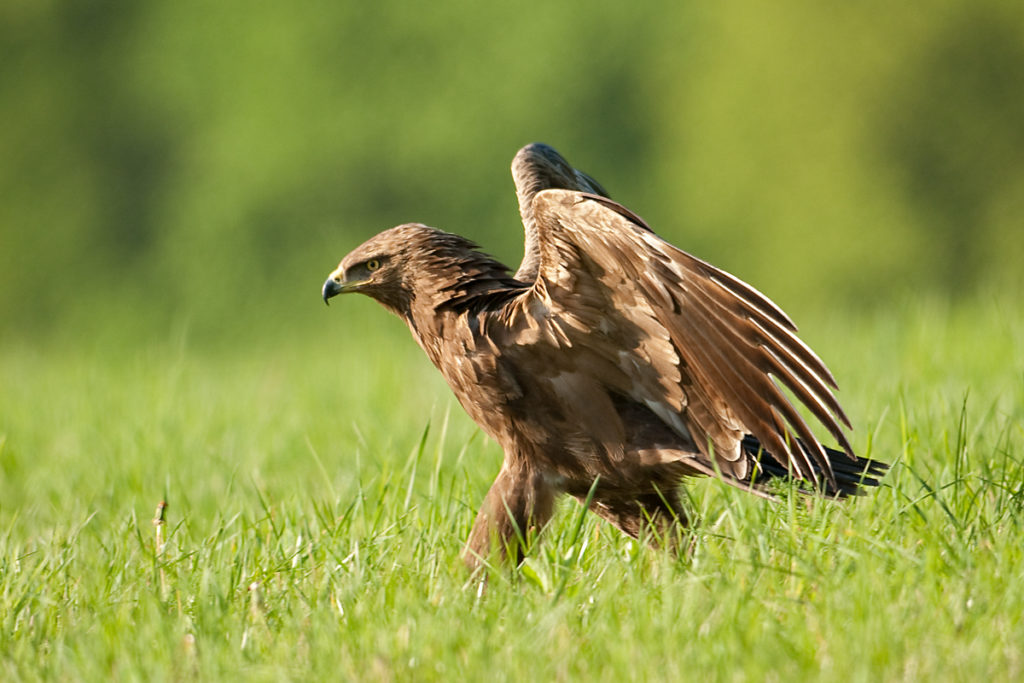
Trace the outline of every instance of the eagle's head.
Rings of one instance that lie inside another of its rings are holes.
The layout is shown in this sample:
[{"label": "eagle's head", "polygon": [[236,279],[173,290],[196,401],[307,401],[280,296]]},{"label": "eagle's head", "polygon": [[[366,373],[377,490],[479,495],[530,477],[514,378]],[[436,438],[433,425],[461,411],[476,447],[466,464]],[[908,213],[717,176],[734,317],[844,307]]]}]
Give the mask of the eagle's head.
[{"label": "eagle's head", "polygon": [[466,293],[464,286],[470,281],[507,279],[507,268],[476,250],[476,245],[467,239],[421,224],[404,224],[378,234],[350,252],[328,277],[321,291],[325,302],[339,294],[357,292],[369,296],[400,316],[409,318],[412,302],[418,299],[431,306]]},{"label": "eagle's head", "polygon": [[322,288],[322,295],[326,304],[335,295],[353,292],[365,294],[401,314],[407,307],[412,295],[408,274],[409,264],[415,251],[427,243],[436,230],[419,224],[406,224],[385,231],[368,240],[344,257],[336,269],[329,275]]}]

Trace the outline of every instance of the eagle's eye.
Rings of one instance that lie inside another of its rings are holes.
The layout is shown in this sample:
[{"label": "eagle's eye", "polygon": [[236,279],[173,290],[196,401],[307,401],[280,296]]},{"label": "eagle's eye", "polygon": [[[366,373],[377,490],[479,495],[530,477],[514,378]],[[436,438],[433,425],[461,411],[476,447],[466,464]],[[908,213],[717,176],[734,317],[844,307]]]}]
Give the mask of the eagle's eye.
[{"label": "eagle's eye", "polygon": [[381,264],[380,260],[376,259],[371,259],[364,264],[367,270],[371,272],[375,271],[380,268]]}]

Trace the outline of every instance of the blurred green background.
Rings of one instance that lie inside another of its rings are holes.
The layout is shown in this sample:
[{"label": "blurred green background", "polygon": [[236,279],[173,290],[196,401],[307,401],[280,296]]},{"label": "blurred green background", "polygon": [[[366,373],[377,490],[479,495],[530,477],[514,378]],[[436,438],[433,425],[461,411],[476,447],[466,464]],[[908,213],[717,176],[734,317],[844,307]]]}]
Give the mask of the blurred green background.
[{"label": "blurred green background", "polygon": [[415,220],[469,236],[511,265],[519,263],[522,240],[508,164],[518,147],[536,139],[553,145],[676,244],[751,281],[793,313],[831,308],[874,309],[910,292],[960,298],[982,287],[1020,287],[1024,247],[1024,15],[1020,0],[935,0],[931,2],[627,3],[616,1],[481,3],[467,0],[281,3],[183,0],[143,2],[5,0],[0,6],[0,335],[28,341],[107,330],[133,337],[159,337],[184,324],[192,340],[238,340],[326,329],[319,289],[325,275],[351,247],[390,225]]},{"label": "blurred green background", "polygon": [[[1021,462],[1024,388],[1024,1],[1004,0],[705,2],[416,2],[0,0],[0,680],[190,677],[263,679],[373,677],[430,677],[432,658],[471,678],[514,678],[517,665],[537,677],[671,678],[675,671],[780,672],[779,679],[902,679],[1020,680]],[[554,594],[527,581],[495,582],[482,602],[457,569],[459,549],[503,456],[469,420],[401,324],[365,297],[344,298],[326,310],[319,295],[325,277],[354,245],[399,222],[419,221],[468,236],[514,267],[521,257],[522,235],[508,164],[520,146],[539,139],[554,146],[671,241],[756,285],[794,317],[804,338],[835,369],[858,453],[896,464],[878,495],[853,506],[767,506],[714,483],[690,488],[699,538],[692,563],[634,560],[610,531],[566,541],[576,511],[556,521],[530,570],[564,578]],[[150,517],[158,501],[168,501],[168,549],[159,552]],[[681,642],[680,623],[701,627]]]}]

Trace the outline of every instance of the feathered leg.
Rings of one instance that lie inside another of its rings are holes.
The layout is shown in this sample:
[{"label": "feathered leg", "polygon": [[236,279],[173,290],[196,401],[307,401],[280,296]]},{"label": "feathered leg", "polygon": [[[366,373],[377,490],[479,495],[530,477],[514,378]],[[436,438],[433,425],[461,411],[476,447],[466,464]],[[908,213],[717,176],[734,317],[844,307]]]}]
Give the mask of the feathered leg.
[{"label": "feathered leg", "polygon": [[511,463],[507,460],[489,491],[476,519],[463,553],[464,562],[473,570],[488,560],[515,557],[517,565],[524,557],[524,546],[530,532],[539,532],[551,517],[555,492],[540,473],[533,468],[521,463]]}]

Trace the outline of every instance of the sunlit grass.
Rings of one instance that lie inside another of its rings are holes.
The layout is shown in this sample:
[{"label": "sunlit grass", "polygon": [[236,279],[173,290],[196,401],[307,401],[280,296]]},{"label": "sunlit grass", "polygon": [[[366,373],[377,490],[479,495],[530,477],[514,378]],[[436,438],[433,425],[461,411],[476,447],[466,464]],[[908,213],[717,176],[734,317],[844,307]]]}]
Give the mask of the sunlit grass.
[{"label": "sunlit grass", "polygon": [[[0,357],[0,676],[6,679],[393,679],[836,679],[1016,679],[1024,673],[1024,544],[1020,543],[1024,518],[1024,316],[1011,307],[980,301],[971,307],[913,306],[855,321],[831,318],[800,322],[809,339],[837,372],[860,452],[895,463],[882,488],[843,504],[790,495],[774,505],[706,480],[687,485],[686,502],[694,520],[692,552],[679,558],[636,544],[567,500],[519,570],[497,570],[482,592],[460,566],[460,547],[502,455],[465,417],[402,329],[361,315],[328,318],[323,332],[248,347],[193,348],[186,334],[117,349],[98,343],[6,347]],[[161,500],[168,502],[163,526],[152,522]]]}]

